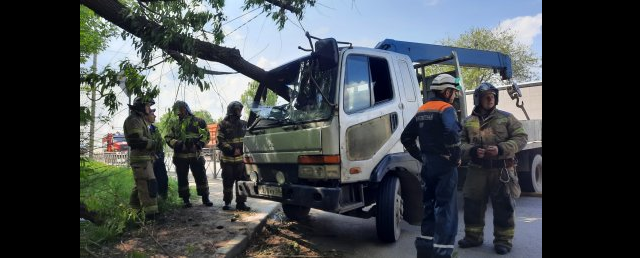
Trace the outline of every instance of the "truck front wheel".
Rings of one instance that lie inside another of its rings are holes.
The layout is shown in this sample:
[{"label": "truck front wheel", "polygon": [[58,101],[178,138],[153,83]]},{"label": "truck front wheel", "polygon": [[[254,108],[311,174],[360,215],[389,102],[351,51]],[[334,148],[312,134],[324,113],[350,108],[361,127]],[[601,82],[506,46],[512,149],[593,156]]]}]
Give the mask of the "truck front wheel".
[{"label": "truck front wheel", "polygon": [[377,234],[380,240],[386,242],[394,242],[398,240],[400,235],[400,223],[403,217],[403,201],[401,195],[401,187],[399,179],[394,176],[388,176],[381,183],[378,195],[376,223]]},{"label": "truck front wheel", "polygon": [[307,217],[310,211],[310,208],[308,207],[301,206],[289,204],[283,204],[282,207],[285,214],[288,218],[292,220],[297,221],[301,220]]}]

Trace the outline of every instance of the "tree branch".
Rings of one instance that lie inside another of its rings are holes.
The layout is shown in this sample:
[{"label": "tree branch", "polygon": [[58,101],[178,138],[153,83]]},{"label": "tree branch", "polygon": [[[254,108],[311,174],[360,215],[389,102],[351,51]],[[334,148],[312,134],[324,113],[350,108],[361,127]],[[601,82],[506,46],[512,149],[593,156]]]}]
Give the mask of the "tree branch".
[{"label": "tree branch", "polygon": [[291,12],[296,14],[300,14],[302,10],[282,1],[276,0],[265,0],[265,2],[267,2],[271,4],[285,9],[290,11]]},{"label": "tree branch", "polygon": [[205,60],[221,63],[257,81],[262,82],[266,81],[267,77],[267,72],[261,68],[243,59],[238,49],[223,47],[189,37],[183,34],[177,35],[168,40],[164,41],[154,39],[154,35],[165,35],[170,33],[169,29],[155,22],[150,21],[143,17],[135,15],[128,16],[130,12],[128,8],[116,0],[81,0],[79,3],[84,5],[108,21],[128,32],[166,51],[172,50],[182,53],[187,53],[192,51],[186,49],[183,43],[189,41],[194,42],[193,47],[193,51],[198,58]]},{"label": "tree branch", "polygon": [[[185,63],[186,59],[183,55],[176,51],[175,51],[170,50],[166,51],[170,56],[180,64]],[[205,74],[216,75],[236,74],[236,72],[228,72],[214,71],[198,67],[195,67],[199,70],[203,71]]]}]

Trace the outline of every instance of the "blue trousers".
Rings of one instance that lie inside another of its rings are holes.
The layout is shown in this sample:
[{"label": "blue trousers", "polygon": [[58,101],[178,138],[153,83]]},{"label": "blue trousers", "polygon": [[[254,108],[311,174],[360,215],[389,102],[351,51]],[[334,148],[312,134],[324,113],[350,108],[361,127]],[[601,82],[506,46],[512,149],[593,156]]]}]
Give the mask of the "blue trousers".
[{"label": "blue trousers", "polygon": [[454,243],[458,227],[458,223],[457,200],[456,196],[458,176],[457,168],[450,164],[448,160],[439,155],[423,154],[423,164],[421,172],[422,181],[426,183],[423,191],[424,215],[421,227],[421,236],[417,237],[415,243],[418,255],[418,257],[430,258],[451,257],[454,247]]}]

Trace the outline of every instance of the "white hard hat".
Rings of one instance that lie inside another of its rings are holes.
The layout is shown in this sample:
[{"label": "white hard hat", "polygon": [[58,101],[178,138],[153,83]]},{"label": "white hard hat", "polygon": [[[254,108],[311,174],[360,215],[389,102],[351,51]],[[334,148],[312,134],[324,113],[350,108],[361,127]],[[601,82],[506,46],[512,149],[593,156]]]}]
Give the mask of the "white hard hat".
[{"label": "white hard hat", "polygon": [[460,90],[459,86],[458,88],[459,83],[457,83],[455,78],[452,76],[448,74],[440,74],[434,78],[430,87],[430,90],[434,90],[442,91],[448,88],[451,88],[456,90]]}]

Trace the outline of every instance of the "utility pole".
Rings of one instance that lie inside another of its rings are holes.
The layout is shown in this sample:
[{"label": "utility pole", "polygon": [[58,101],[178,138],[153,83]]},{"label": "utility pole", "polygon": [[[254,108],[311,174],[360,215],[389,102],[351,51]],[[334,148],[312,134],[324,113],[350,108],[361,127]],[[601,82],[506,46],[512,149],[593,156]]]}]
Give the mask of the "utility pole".
[{"label": "utility pole", "polygon": [[[90,125],[89,138],[89,156],[92,160],[94,157],[94,144],[95,124],[95,120],[96,98],[96,85],[94,81],[93,83],[90,87],[91,91],[91,107],[90,111],[91,115]],[[93,73],[97,73],[97,54],[94,53],[93,58],[93,64],[92,69]]]}]

